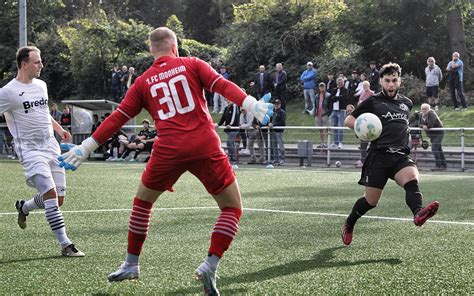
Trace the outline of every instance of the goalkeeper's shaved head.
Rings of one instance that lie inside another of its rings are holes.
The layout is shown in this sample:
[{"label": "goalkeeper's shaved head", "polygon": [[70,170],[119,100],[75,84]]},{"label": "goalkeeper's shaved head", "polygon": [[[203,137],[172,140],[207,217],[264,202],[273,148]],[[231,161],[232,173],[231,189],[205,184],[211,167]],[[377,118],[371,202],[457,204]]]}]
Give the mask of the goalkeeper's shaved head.
[{"label": "goalkeeper's shaved head", "polygon": [[177,47],[178,47],[176,34],[173,31],[166,27],[159,27],[152,31],[149,36],[150,46],[154,53],[164,53],[169,52],[175,50],[177,56]]}]

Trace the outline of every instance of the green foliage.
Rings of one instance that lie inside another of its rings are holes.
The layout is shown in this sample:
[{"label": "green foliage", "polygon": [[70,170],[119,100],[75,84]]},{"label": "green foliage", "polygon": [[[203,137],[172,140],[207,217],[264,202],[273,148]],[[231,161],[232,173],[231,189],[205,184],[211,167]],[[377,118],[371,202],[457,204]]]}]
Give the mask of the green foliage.
[{"label": "green foliage", "polygon": [[197,57],[205,61],[212,61],[215,63],[218,61],[222,61],[226,59],[226,55],[227,53],[225,48],[221,48],[217,46],[210,45],[201,43],[195,40],[189,39],[184,39],[182,46],[188,51],[190,56]]},{"label": "green foliage", "polygon": [[321,54],[330,33],[331,24],[344,8],[342,1],[307,1],[303,2],[295,1],[290,2],[281,0],[256,0],[249,3],[235,7],[235,21],[223,37],[228,45],[230,58],[229,62],[233,67],[236,73],[235,77],[240,84],[245,85],[253,78],[253,74],[260,65],[266,65],[271,69],[275,63],[281,62],[289,75],[289,82],[290,98],[298,96],[300,87],[299,76],[304,69],[307,61],[313,60]]},{"label": "green foliage", "polygon": [[59,34],[71,53],[71,66],[72,74],[77,85],[78,91],[81,96],[94,97],[101,97],[109,95],[109,86],[108,81],[110,74],[110,70],[113,64],[133,60],[128,57],[134,57],[146,51],[148,47],[146,42],[150,27],[136,21],[132,20],[128,22],[110,18],[104,11],[99,10],[92,17],[72,21],[60,27]]},{"label": "green foliage", "polygon": [[181,39],[184,39],[185,37],[184,32],[184,28],[182,23],[178,18],[177,16],[173,14],[167,19],[166,23],[166,27],[167,27],[174,31],[177,37]]}]

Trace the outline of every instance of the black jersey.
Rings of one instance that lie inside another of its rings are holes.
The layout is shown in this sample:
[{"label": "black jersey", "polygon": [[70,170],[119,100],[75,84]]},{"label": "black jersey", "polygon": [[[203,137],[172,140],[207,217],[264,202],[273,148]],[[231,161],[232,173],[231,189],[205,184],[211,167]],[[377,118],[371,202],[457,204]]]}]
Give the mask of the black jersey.
[{"label": "black jersey", "polygon": [[409,143],[410,139],[409,132],[410,131],[409,122],[410,112],[413,106],[412,101],[403,95],[399,94],[392,98],[387,96],[382,92],[380,92],[367,99],[357,106],[351,115],[357,118],[360,115],[367,112],[375,114],[381,121],[383,129],[380,137],[377,139],[371,142],[371,149],[377,149],[388,148],[401,149],[409,151]]}]

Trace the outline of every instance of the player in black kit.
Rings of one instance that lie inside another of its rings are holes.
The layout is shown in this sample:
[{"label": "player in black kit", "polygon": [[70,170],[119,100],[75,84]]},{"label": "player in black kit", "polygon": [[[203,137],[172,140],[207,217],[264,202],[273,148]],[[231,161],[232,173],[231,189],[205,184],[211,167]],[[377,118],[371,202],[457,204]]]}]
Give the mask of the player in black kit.
[{"label": "player in black kit", "polygon": [[414,162],[410,157],[408,120],[413,104],[410,99],[398,93],[401,82],[401,69],[399,65],[394,63],[390,63],[383,66],[380,71],[380,83],[382,87],[382,92],[376,94],[364,101],[355,108],[348,107],[349,114],[345,120],[345,125],[350,128],[354,128],[354,122],[359,115],[368,112],[377,115],[381,121],[383,129],[380,137],[371,142],[367,157],[364,163],[359,184],[365,186],[365,196],[357,200],[343,227],[342,240],[345,245],[349,245],[352,240],[353,231],[356,221],[368,211],[376,206],[381,196],[384,186],[389,178],[395,180],[397,184],[405,189],[406,203],[413,213],[415,226],[421,226],[438,211],[439,204],[436,200],[422,208],[422,195],[418,186],[418,170]]}]

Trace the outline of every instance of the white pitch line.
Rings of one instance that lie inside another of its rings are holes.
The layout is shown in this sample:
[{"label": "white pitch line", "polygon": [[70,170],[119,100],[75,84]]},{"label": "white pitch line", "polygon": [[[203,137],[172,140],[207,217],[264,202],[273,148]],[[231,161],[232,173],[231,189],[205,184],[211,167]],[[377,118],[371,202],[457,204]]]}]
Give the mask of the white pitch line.
[{"label": "white pitch line", "polygon": [[[244,211],[264,212],[273,213],[292,214],[307,215],[330,216],[343,217],[347,217],[347,214],[328,213],[322,212],[309,212],[301,211],[281,210],[269,209],[247,208],[243,208]],[[132,209],[95,209],[91,210],[78,210],[62,211],[62,213],[88,213],[111,212],[130,212]],[[156,208],[152,210],[157,211],[168,211],[191,210],[201,210],[218,209],[218,207],[174,207],[172,208]],[[384,220],[403,221],[413,221],[413,219],[407,218],[390,217],[378,216],[364,216],[361,218],[374,219]],[[444,220],[429,220],[430,223],[448,224],[461,225],[465,225],[474,226],[474,222],[442,221]],[[0,217],[2,216],[17,215],[17,212],[0,212]],[[31,214],[44,214],[38,211],[39,212],[31,212]]]}]

